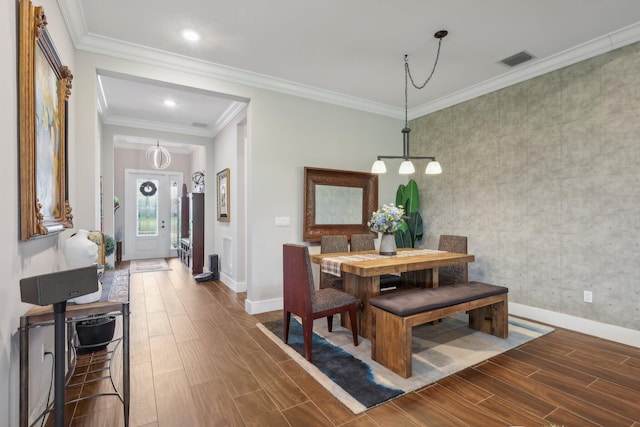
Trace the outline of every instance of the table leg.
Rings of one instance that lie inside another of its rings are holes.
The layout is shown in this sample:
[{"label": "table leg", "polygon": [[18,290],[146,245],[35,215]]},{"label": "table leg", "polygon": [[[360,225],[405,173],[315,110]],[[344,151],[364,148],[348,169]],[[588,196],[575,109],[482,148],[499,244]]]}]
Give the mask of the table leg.
[{"label": "table leg", "polygon": [[123,330],[123,389],[124,423],[125,427],[129,427],[130,403],[130,328],[130,319],[129,304],[123,304],[122,312],[123,316],[123,320],[122,324]]},{"label": "table leg", "polygon": [[[372,316],[369,304],[369,299],[380,294],[380,276],[364,277],[348,273],[344,274],[345,291],[357,297],[360,301],[361,310],[360,315],[359,335],[366,339],[371,340],[372,330]],[[348,321],[347,316],[341,316],[341,325],[351,330],[351,326]]]},{"label": "table leg", "polygon": [[20,319],[20,327],[19,331],[20,343],[20,360],[19,364],[20,376],[20,391],[19,414],[19,427],[27,427],[28,423],[28,408],[29,404],[28,400],[29,392],[29,334],[28,321],[26,317],[22,316]]}]

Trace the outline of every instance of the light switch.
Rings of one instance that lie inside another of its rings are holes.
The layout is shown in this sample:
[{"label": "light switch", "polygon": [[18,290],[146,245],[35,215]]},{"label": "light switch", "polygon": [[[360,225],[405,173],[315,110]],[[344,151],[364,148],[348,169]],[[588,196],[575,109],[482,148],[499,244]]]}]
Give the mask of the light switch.
[{"label": "light switch", "polygon": [[278,227],[285,227],[290,226],[290,217],[275,217],[275,226]]}]

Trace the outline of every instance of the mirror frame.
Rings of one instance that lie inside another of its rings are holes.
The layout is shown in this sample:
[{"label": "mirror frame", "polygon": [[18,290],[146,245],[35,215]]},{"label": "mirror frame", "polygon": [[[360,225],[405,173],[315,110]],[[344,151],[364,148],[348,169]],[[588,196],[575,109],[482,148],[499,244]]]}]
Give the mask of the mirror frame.
[{"label": "mirror frame", "polygon": [[[352,234],[370,233],[367,223],[371,214],[378,209],[378,175],[369,173],[349,171],[304,167],[304,205],[303,238],[304,242],[320,242],[322,235],[346,235],[349,240]],[[361,188],[363,190],[362,219],[361,224],[325,224],[319,225],[315,223],[316,214],[315,189],[316,185],[324,185]]]}]

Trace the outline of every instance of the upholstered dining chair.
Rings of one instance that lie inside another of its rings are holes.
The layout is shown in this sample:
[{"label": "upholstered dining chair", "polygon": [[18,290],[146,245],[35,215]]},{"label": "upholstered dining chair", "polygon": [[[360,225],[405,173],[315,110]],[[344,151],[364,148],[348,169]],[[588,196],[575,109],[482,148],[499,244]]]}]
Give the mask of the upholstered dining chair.
[{"label": "upholstered dining chair", "polygon": [[331,288],[315,290],[308,250],[306,246],[291,244],[283,244],[283,285],[284,313],[283,336],[284,342],[288,344],[290,318],[292,313],[299,316],[302,322],[304,350],[306,359],[311,361],[312,345],[313,320],[318,318],[327,317],[328,332],[332,332],[333,315],[348,312],[352,330],[354,345],[358,346],[357,327],[357,299],[353,295]]},{"label": "upholstered dining chair", "polygon": [[[349,248],[347,236],[343,235],[326,235],[321,237],[321,254],[327,253],[348,252]],[[344,290],[344,281],[342,275],[340,277],[320,271],[320,289],[328,288],[332,288],[340,290]]]},{"label": "upholstered dining chair", "polygon": [[[442,286],[468,282],[468,266],[466,262],[465,264],[442,267],[439,268],[439,285]],[[467,254],[467,236],[445,235],[441,235],[439,239],[438,250]]]},{"label": "upholstered dining chair", "polygon": [[[366,234],[351,234],[351,245],[350,247],[351,251],[356,251],[375,250],[374,236],[368,233]],[[384,274],[380,276],[380,289],[392,289],[398,287],[402,284],[402,280],[401,276],[392,274]]]}]

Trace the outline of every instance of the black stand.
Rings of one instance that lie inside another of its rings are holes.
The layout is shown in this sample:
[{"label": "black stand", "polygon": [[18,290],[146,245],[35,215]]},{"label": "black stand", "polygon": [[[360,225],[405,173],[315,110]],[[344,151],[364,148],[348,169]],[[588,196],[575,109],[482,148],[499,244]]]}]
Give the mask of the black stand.
[{"label": "black stand", "polygon": [[67,301],[56,303],[53,304],[54,312],[54,338],[55,342],[54,347],[55,356],[54,397],[54,427],[64,427],[65,415],[65,368],[64,364],[65,358],[65,315]]}]

